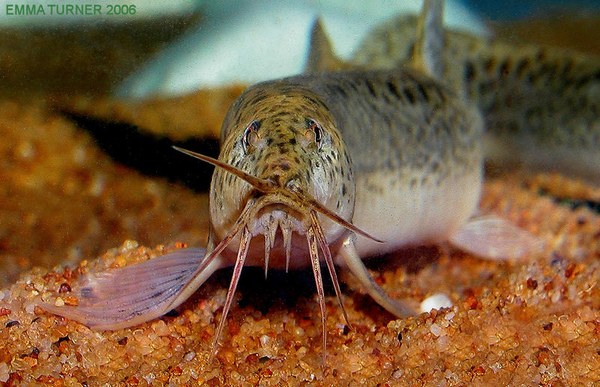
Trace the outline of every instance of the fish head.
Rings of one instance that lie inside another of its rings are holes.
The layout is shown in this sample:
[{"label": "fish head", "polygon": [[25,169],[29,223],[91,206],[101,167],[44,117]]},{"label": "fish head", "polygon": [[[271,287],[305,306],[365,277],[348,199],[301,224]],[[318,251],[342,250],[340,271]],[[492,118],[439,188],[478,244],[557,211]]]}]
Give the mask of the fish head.
[{"label": "fish head", "polygon": [[262,181],[268,188],[262,190],[222,168],[216,168],[211,184],[210,211],[213,230],[219,239],[224,238],[247,207],[253,207],[247,222],[251,235],[262,234],[272,242],[280,228],[285,239],[288,233],[303,235],[309,227],[313,227],[310,213],[314,211],[326,240],[329,244],[345,234],[345,227],[314,207],[327,211],[350,223],[354,211],[355,185],[351,160],[333,117],[324,102],[317,95],[306,89],[271,82],[250,88],[234,104],[227,115],[222,128],[222,147],[219,160]]}]

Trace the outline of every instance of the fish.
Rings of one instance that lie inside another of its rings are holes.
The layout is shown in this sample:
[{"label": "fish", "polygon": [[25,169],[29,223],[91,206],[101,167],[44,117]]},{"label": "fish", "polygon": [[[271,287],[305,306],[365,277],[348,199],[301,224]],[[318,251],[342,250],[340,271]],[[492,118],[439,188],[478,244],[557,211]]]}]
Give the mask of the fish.
[{"label": "fish", "polygon": [[[480,257],[496,260],[523,259],[540,250],[540,239],[500,218],[477,213],[483,178],[483,119],[479,110],[439,78],[443,72],[440,60],[443,0],[427,0],[424,4],[418,42],[411,63],[389,70],[350,68],[340,71],[310,71],[306,74],[259,83],[247,89],[232,105],[224,120],[221,133],[221,148],[218,160],[180,147],[175,149],[215,166],[209,197],[210,233],[206,248],[183,249],[125,268],[90,274],[75,291],[80,304],[76,306],[40,305],[46,310],[100,330],[113,330],[134,326],[161,316],[185,302],[217,269],[234,266],[221,318],[214,335],[211,359],[215,356],[243,266],[255,266],[287,270],[312,267],[321,315],[323,360],[326,353],[327,334],[322,262],[327,269],[347,325],[351,326],[345,309],[335,266],[347,267],[377,303],[399,318],[418,314],[412,302],[391,298],[369,273],[363,260],[408,247],[446,242]],[[318,68],[329,46],[322,26],[316,21],[311,40],[320,47],[308,60]]]},{"label": "fish", "polygon": [[[578,178],[600,187],[600,75],[600,56],[557,47],[505,41],[491,37],[482,37],[451,29],[444,29],[436,42],[445,44],[438,58],[438,79],[442,80],[463,98],[476,106],[483,116],[486,129],[484,133],[484,152],[487,164],[495,168],[509,170],[517,167],[526,172],[556,172]],[[419,18],[402,14],[378,26],[361,42],[351,61],[352,66],[372,66],[382,69],[393,69],[411,58],[415,44],[419,41],[417,34]],[[333,63],[333,59],[327,58],[319,63]],[[313,65],[312,71],[320,70]]]}]

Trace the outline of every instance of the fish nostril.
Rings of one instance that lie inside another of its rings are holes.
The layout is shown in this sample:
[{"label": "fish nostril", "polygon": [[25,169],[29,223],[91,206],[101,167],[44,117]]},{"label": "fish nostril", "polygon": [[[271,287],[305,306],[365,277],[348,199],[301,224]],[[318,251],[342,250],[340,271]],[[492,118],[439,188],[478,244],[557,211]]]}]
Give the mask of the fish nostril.
[{"label": "fish nostril", "polygon": [[291,168],[291,166],[289,162],[290,161],[284,160],[280,162],[279,167],[281,170],[285,171],[289,171]]},{"label": "fish nostril", "polygon": [[290,180],[290,175],[281,172],[281,170],[276,170],[268,177],[265,180],[269,181],[273,186],[282,187],[293,191],[297,190],[299,186],[298,179],[293,177]]},{"label": "fish nostril", "polygon": [[282,171],[286,172],[290,170],[291,170],[291,164],[289,160],[285,159],[280,159],[273,162],[268,163],[266,170],[275,172],[278,171]]},{"label": "fish nostril", "polygon": [[292,165],[292,161],[283,157],[279,157],[266,163],[262,173],[263,178],[271,182],[275,186],[283,187],[289,185],[290,179],[295,180],[293,177],[295,175],[290,171],[293,171]]}]

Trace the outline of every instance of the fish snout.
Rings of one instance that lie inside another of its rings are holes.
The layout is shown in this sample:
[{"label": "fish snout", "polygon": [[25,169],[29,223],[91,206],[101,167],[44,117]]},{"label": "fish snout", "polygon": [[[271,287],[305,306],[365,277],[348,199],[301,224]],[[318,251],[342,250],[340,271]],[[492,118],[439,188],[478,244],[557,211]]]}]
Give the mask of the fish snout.
[{"label": "fish snout", "polygon": [[290,160],[286,158],[280,158],[273,162],[271,168],[273,170],[282,170],[280,171],[286,172],[290,171],[292,167]]},{"label": "fish snout", "polygon": [[292,161],[287,158],[280,157],[268,162],[262,177],[263,178],[269,181],[274,185],[278,187],[287,187],[291,184],[296,184],[298,177],[293,166]]}]

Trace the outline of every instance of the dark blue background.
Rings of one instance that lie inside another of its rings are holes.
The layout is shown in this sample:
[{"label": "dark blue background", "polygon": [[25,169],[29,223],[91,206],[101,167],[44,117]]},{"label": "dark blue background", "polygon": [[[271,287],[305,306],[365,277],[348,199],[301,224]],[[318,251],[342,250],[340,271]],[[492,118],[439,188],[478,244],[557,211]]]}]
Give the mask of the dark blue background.
[{"label": "dark blue background", "polygon": [[512,20],[532,16],[556,13],[562,11],[570,9],[577,12],[582,12],[590,14],[600,14],[600,0],[573,0],[569,1],[563,0],[469,0],[463,0],[464,4],[487,19],[496,20]]}]

